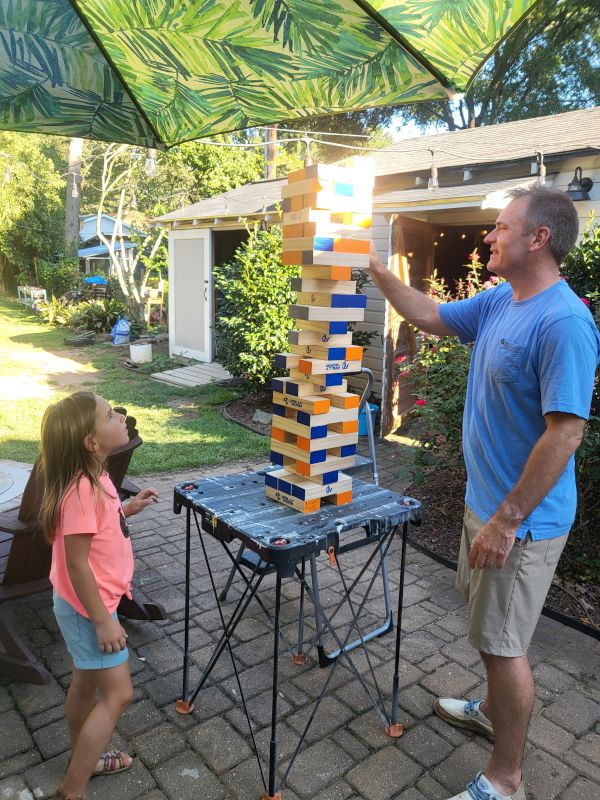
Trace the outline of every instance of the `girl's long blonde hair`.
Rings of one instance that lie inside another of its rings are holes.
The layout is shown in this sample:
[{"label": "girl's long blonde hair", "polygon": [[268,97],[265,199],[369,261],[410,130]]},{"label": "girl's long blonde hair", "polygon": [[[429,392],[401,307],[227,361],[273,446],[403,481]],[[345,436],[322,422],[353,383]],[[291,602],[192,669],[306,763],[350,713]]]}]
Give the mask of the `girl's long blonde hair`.
[{"label": "girl's long blonde hair", "polygon": [[95,453],[88,450],[85,445],[85,437],[94,435],[95,429],[96,397],[94,393],[87,391],[79,391],[48,407],[42,420],[40,453],[38,467],[43,489],[40,517],[40,524],[45,538],[49,544],[53,543],[62,501],[66,493],[73,483],[83,476],[87,477],[96,491],[102,491],[99,481],[103,466],[102,462]]}]

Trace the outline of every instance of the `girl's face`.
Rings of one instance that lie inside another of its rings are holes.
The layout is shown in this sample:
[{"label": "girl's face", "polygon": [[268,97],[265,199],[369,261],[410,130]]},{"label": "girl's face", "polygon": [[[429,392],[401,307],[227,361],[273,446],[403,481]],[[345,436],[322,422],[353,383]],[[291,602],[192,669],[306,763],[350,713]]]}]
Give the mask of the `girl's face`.
[{"label": "girl's face", "polygon": [[107,457],[111,451],[128,443],[129,439],[124,415],[115,412],[107,401],[100,396],[96,396],[95,431],[91,436],[87,437],[88,443],[101,458]]}]

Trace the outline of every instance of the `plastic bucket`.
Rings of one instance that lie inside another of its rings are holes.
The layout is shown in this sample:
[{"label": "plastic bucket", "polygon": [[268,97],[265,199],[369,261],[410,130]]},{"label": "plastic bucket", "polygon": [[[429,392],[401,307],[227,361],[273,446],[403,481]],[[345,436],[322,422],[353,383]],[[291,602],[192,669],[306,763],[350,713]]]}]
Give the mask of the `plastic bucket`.
[{"label": "plastic bucket", "polygon": [[[358,419],[359,423],[358,432],[360,436],[364,436],[368,435],[367,421],[366,416],[366,409],[364,406],[359,415]],[[376,417],[380,410],[380,407],[374,404],[368,403],[371,414],[371,418],[374,428]]]},{"label": "plastic bucket", "polygon": [[135,364],[150,362],[152,361],[152,344],[130,344],[130,360]]}]

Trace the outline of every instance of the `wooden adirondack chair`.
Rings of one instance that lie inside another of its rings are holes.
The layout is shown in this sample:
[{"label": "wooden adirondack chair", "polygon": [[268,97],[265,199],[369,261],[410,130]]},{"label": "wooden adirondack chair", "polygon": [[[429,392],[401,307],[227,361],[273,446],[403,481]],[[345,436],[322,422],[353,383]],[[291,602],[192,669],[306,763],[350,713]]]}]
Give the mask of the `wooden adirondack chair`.
[{"label": "wooden adirondack chair", "polygon": [[[38,516],[41,503],[41,488],[36,461],[25,488],[19,509],[9,512],[0,512],[0,604],[6,601],[48,590],[50,586],[49,573],[51,558],[51,548],[46,544],[38,524]],[[21,640],[8,617],[0,606],[0,642],[5,652],[0,651],[0,673],[10,678],[30,683],[43,684],[49,681],[50,675]],[[143,443],[138,434],[135,417],[125,417],[130,440],[127,444],[113,451],[108,461],[108,472],[122,500],[137,493],[139,489],[125,477],[134,450]],[[132,599],[123,597],[118,609],[120,615],[134,619],[166,619],[166,611],[158,604],[142,602],[134,593]],[[126,409],[119,408],[115,410],[126,415]]]}]

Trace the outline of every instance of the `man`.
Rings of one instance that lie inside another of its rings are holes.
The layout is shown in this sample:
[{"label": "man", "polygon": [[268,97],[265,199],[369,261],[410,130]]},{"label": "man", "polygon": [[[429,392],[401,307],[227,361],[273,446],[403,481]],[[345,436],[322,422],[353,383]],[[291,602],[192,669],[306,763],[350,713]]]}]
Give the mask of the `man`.
[{"label": "man", "polygon": [[462,342],[474,341],[463,422],[463,447],[468,476],[457,585],[469,599],[469,642],[479,650],[487,673],[488,691],[485,701],[438,699],[433,710],[448,723],[480,732],[495,742],[488,768],[452,800],[525,800],[521,764],[534,697],[533,679],[526,653],[575,514],[576,498],[573,456],[581,441],[590,409],[595,371],[600,358],[600,336],[588,308],[560,277],[559,266],[576,242],[579,218],[569,196],[560,191],[538,186],[511,192],[512,200],[499,215],[494,229],[484,240],[492,249],[487,269],[507,281],[466,300],[442,304],[405,285],[383,266],[374,248],[371,255],[371,274],[376,284],[402,317],[426,332],[443,336],[458,335]]}]

